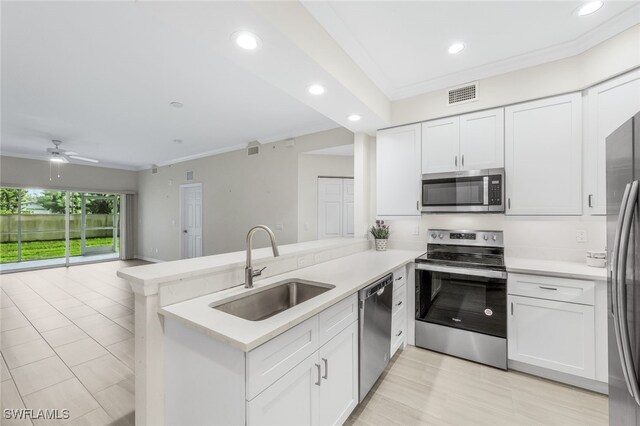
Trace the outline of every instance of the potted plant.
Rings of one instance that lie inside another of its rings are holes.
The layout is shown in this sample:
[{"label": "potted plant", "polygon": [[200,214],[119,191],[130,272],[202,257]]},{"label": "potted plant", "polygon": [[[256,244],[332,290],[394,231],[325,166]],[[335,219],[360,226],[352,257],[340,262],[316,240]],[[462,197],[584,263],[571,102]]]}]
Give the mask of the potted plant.
[{"label": "potted plant", "polygon": [[376,225],[371,227],[370,232],[373,236],[375,240],[375,246],[377,251],[385,251],[387,247],[387,241],[389,237],[390,233],[390,229],[388,225],[385,225],[384,220],[376,220]]}]

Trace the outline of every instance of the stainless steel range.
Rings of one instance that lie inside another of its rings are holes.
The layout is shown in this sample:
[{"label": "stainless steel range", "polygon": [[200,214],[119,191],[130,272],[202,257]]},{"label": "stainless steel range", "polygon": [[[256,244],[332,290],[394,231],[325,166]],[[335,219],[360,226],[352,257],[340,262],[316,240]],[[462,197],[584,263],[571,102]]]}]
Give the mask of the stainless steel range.
[{"label": "stainless steel range", "polygon": [[416,308],[415,341],[417,346],[467,359],[503,369],[507,369],[507,276],[504,260],[503,233],[499,231],[435,230],[428,231],[427,253],[416,259]]}]

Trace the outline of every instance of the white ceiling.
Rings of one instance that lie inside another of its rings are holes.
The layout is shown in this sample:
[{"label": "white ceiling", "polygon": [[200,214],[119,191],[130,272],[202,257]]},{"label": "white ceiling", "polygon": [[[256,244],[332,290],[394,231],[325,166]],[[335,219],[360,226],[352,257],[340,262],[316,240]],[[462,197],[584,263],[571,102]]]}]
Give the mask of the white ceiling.
[{"label": "white ceiling", "polygon": [[[62,149],[75,151],[83,156],[97,158],[102,164],[135,169],[243,146],[254,140],[266,142],[337,127],[336,123],[229,59],[229,55],[244,56],[254,54],[239,50],[230,40],[231,33],[244,25],[261,26],[259,20],[241,4],[219,3],[164,4],[105,2],[2,2],[2,129],[0,150],[1,154],[33,157],[44,156],[52,138],[63,140]],[[260,33],[266,43],[277,44],[265,28]],[[172,101],[183,102],[184,108],[176,109],[168,105]],[[174,138],[183,140],[182,144],[173,143]]]},{"label": "white ceiling", "polygon": [[[345,1],[325,2],[308,1],[302,2],[309,11],[390,99],[397,99],[543,63],[574,55],[640,22],[640,8],[637,2],[605,0],[604,6],[593,15],[577,17],[577,10],[586,1]],[[457,55],[448,54],[447,49],[452,43],[462,41],[467,48]]]}]

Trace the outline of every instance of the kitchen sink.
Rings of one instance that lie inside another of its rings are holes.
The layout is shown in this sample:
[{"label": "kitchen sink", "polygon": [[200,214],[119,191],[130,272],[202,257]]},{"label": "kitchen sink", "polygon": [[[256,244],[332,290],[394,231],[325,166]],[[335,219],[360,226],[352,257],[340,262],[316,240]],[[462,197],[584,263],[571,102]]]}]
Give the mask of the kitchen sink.
[{"label": "kitchen sink", "polygon": [[275,284],[274,286],[263,289],[258,289],[238,298],[230,301],[210,305],[211,308],[251,321],[260,321],[271,317],[319,295],[336,287],[328,284],[292,279]]}]

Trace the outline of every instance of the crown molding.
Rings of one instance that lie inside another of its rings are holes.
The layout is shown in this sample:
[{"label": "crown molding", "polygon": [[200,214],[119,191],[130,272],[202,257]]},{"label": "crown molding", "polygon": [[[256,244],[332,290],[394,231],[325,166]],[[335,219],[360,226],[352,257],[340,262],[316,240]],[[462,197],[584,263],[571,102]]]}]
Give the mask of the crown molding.
[{"label": "crown molding", "polygon": [[443,89],[470,81],[479,80],[493,76],[531,67],[558,60],[578,55],[628,29],[640,23],[640,3],[633,6],[588,32],[571,41],[535,51],[512,57],[499,61],[472,68],[396,89],[389,98],[393,101],[398,100],[437,90]]},{"label": "crown molding", "polygon": [[[69,163],[63,163],[66,165],[73,165],[89,167],[96,167],[112,169],[131,171],[139,171],[144,169],[137,166],[124,165],[120,164],[103,162],[97,163],[86,163],[74,162],[70,161]],[[47,163],[49,163],[49,161],[41,155],[36,155],[20,153],[6,152],[0,152],[0,157],[12,157],[40,161]]]}]

